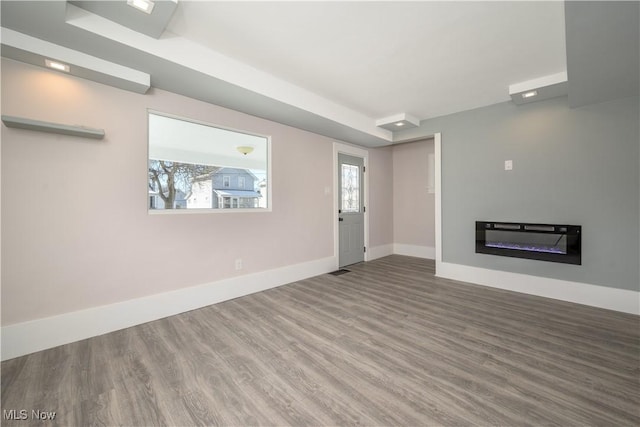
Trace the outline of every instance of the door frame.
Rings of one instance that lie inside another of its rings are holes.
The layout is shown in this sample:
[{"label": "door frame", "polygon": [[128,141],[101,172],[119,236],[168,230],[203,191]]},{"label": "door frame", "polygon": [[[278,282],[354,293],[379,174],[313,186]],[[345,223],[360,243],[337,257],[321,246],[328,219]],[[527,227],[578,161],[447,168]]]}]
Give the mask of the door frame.
[{"label": "door frame", "polygon": [[441,268],[442,262],[442,135],[439,131],[433,134],[434,142],[434,168],[435,202],[435,275],[438,276],[438,272]]},{"label": "door frame", "polygon": [[369,154],[368,150],[354,146],[333,141],[333,187],[334,191],[333,204],[333,209],[334,247],[334,257],[336,270],[339,268],[339,227],[338,218],[339,202],[338,198],[339,194],[338,181],[338,154],[344,154],[356,157],[362,158],[365,169],[365,173],[363,173],[364,192],[363,193],[363,206],[366,208],[364,212],[364,246],[368,249],[364,254],[364,262],[368,261],[369,247],[369,206],[368,202],[369,198],[369,178],[368,161]]}]

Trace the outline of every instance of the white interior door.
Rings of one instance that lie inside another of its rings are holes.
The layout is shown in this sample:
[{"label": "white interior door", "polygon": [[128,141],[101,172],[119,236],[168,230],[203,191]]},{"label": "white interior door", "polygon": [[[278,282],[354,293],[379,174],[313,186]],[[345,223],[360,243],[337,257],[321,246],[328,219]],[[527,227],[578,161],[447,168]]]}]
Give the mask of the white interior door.
[{"label": "white interior door", "polygon": [[364,182],[363,178],[364,160],[365,159],[340,153],[338,157],[338,180],[339,202],[338,219],[339,223],[339,267],[342,267],[364,261],[364,253],[365,249],[364,242]]}]

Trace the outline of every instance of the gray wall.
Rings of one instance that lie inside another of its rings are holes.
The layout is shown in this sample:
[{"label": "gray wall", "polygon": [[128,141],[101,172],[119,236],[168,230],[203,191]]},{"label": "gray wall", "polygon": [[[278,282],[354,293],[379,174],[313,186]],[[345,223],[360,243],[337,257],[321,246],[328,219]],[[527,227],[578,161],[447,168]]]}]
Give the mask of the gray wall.
[{"label": "gray wall", "polygon": [[576,107],[631,96],[638,96],[640,92],[640,3],[636,1],[565,1],[565,18],[568,82],[569,88],[569,106]]},{"label": "gray wall", "polygon": [[[639,259],[640,207],[639,146],[639,97],[633,97],[572,109],[568,108],[566,96],[519,106],[508,102],[425,121],[415,134],[442,133],[442,195],[443,261],[447,262],[625,289],[640,290]],[[476,220],[574,224],[583,226],[583,252],[582,265],[578,266],[477,254],[474,248],[474,224]],[[504,171],[504,160],[513,160],[513,171]]]}]

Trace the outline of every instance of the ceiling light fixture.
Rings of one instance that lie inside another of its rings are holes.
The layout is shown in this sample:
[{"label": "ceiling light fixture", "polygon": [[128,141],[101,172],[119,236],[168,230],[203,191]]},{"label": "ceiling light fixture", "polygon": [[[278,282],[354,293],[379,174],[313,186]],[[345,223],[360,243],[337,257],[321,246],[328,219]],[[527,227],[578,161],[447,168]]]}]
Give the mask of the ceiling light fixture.
[{"label": "ceiling light fixture", "polygon": [[151,14],[155,4],[153,1],[149,0],[127,0],[127,4],[139,10],[148,14]]},{"label": "ceiling light fixture", "polygon": [[406,113],[400,113],[380,119],[376,120],[376,126],[387,130],[393,132],[399,131],[401,129],[414,128],[419,126],[420,122],[417,118]]},{"label": "ceiling light fixture", "polygon": [[240,153],[246,156],[246,155],[251,153],[254,149],[254,147],[248,146],[238,146],[237,149]]},{"label": "ceiling light fixture", "polygon": [[70,69],[69,65],[59,62],[48,59],[45,59],[45,65],[50,68],[60,71],[67,72],[67,74],[70,70]]},{"label": "ceiling light fixture", "polygon": [[514,103],[518,105],[550,99],[556,97],[564,96],[568,94],[568,82],[567,71],[555,74],[541,77],[523,82],[513,84],[509,85],[509,95]]}]

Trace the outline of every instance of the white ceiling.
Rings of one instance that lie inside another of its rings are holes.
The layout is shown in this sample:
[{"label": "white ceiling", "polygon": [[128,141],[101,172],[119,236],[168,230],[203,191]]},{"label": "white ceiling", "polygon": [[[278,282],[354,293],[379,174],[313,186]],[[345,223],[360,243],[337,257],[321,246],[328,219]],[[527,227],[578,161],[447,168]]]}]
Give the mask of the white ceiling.
[{"label": "white ceiling", "polygon": [[[149,158],[178,161],[185,163],[253,169],[266,171],[267,167],[268,147],[268,138],[210,126],[197,122],[192,122],[152,113],[149,117]],[[249,155],[245,155],[238,151],[238,147],[250,147],[254,149]]]},{"label": "white ceiling", "polygon": [[566,71],[566,61],[563,2],[223,2],[201,2],[181,1],[166,30],[278,77],[376,119],[403,112],[424,119],[509,100],[508,85]]},{"label": "white ceiling", "polygon": [[[397,2],[232,2],[180,1],[162,36],[158,40],[115,23],[113,14],[107,19],[63,1],[17,2],[2,0],[2,27],[38,38],[150,74],[152,86],[171,91],[346,141],[367,146],[389,145],[393,140],[392,132],[376,126],[376,120],[404,112],[421,120],[509,100],[509,85],[566,71],[564,2]],[[105,6],[122,7],[115,2],[104,2]]]}]

